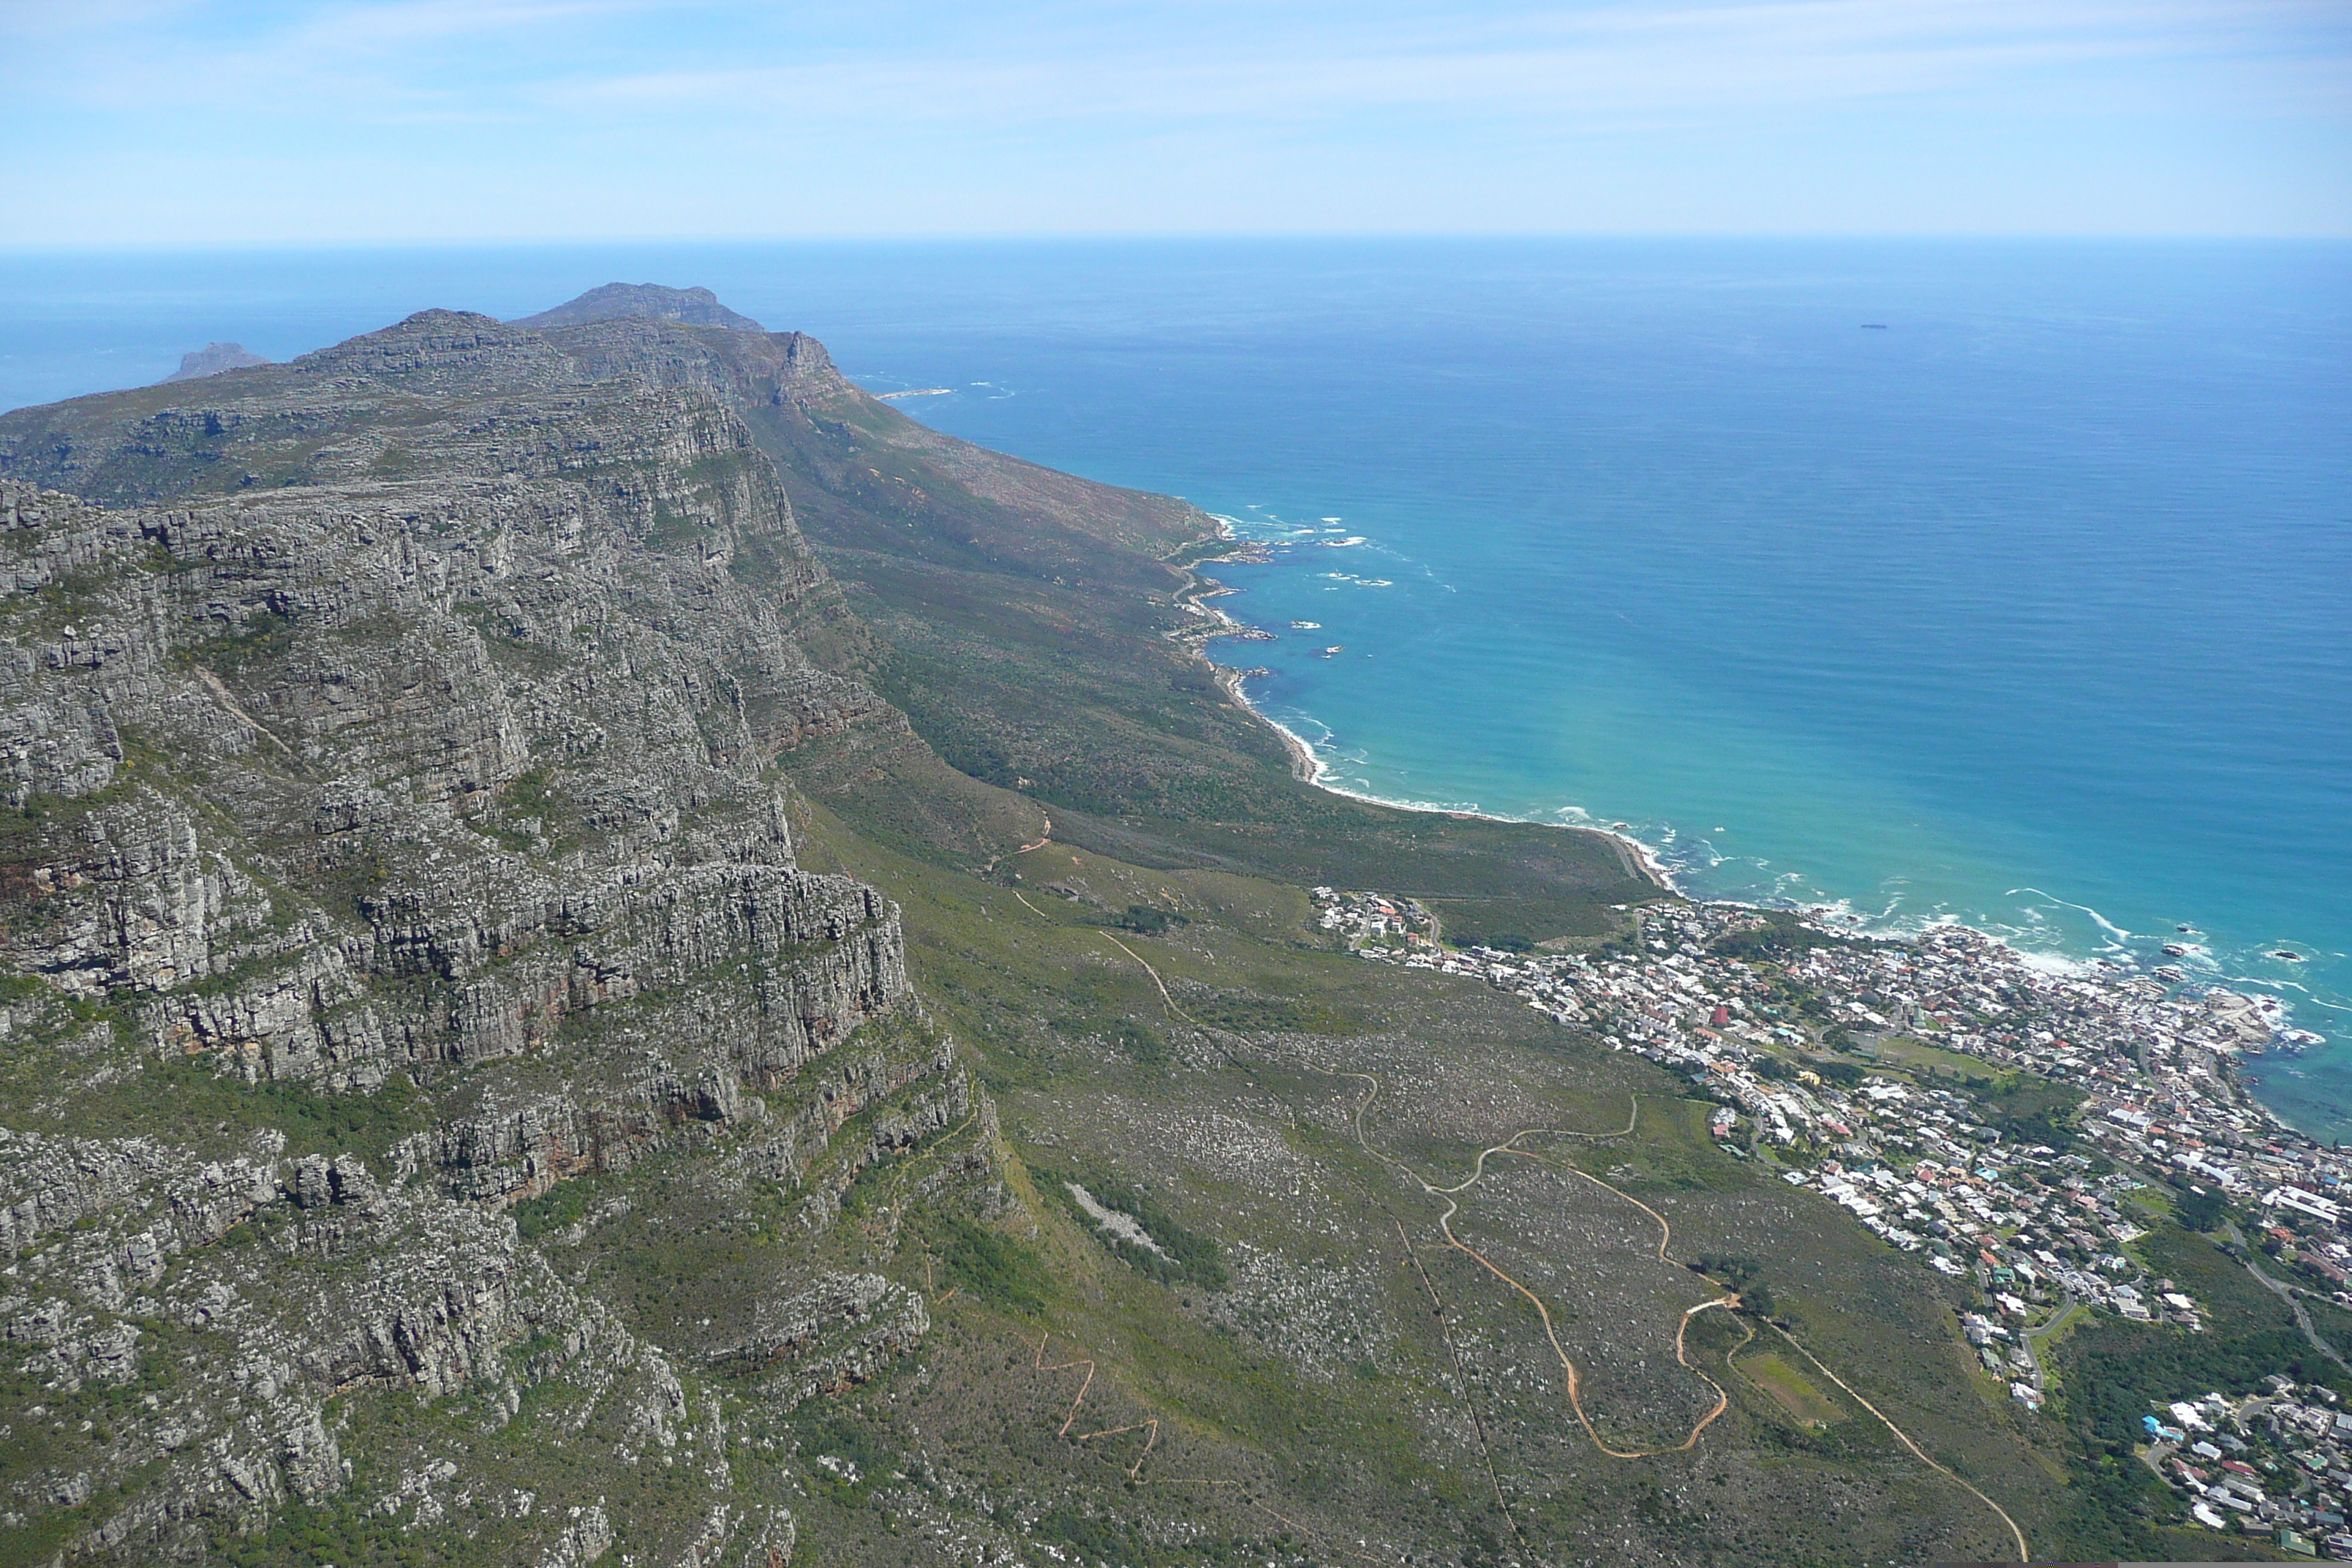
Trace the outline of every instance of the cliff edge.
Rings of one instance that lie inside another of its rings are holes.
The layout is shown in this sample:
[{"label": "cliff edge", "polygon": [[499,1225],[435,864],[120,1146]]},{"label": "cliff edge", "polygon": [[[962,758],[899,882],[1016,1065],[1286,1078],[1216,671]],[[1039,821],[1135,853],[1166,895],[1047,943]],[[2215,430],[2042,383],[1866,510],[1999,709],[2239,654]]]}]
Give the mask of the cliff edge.
[{"label": "cliff edge", "polygon": [[[831,1241],[842,1193],[871,1160],[977,1115],[975,1091],[909,984],[898,909],[868,885],[800,867],[778,757],[817,741],[905,735],[905,721],[859,677],[866,637],[799,533],[774,471],[737,416],[694,392],[583,378],[535,331],[437,310],[285,365],[8,416],[0,494],[0,1332],[31,1352],[0,1397],[20,1424],[32,1406],[102,1412],[1,1469],[0,1557],[43,1541],[79,1560],[194,1561],[326,1514],[466,1515],[486,1561],[588,1563],[621,1541],[670,1561],[789,1553],[793,1514],[722,1410],[705,1367],[769,1346],[727,1384],[729,1405],[786,1412],[811,1390],[866,1377],[927,1331],[921,1298],[866,1274]],[[694,1323],[618,1308],[561,1250],[631,1206],[577,1213],[571,1194],[654,1166],[680,1210],[764,1215],[780,1239],[700,1281]],[[470,1411],[457,1429],[352,1419],[355,1391],[411,1389]],[[967,1170],[979,1213],[992,1204],[985,1144]]]}]

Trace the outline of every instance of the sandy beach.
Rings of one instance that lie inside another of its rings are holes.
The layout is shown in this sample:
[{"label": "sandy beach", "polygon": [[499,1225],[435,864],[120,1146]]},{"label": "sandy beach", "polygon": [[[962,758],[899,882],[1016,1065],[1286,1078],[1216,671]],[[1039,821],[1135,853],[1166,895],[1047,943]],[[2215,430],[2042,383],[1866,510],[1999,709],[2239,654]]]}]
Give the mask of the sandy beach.
[{"label": "sandy beach", "polygon": [[1208,601],[1237,591],[1200,573],[1196,567],[1218,561],[1257,559],[1252,552],[1263,548],[1239,539],[1229,523],[1217,520],[1223,537],[1239,548],[1183,568],[1189,581],[1173,597],[1181,608],[1198,618],[1193,625],[1175,628],[1168,636],[1190,645],[1213,671],[1213,679],[1230,701],[1272,731],[1284,745],[1295,778],[1335,795],[1393,809],[1457,817],[1554,827],[1560,831],[1593,834],[1608,840],[1618,852],[1630,878],[1648,880],[1664,890],[1683,896],[1669,872],[1648,845],[1622,832],[1597,826],[1539,823],[1487,813],[1395,801],[1329,784],[1329,769],[1303,737],[1258,709],[1244,689],[1244,670],[1218,663],[1207,651],[1207,645],[1220,638],[1270,635],[1242,622]]}]

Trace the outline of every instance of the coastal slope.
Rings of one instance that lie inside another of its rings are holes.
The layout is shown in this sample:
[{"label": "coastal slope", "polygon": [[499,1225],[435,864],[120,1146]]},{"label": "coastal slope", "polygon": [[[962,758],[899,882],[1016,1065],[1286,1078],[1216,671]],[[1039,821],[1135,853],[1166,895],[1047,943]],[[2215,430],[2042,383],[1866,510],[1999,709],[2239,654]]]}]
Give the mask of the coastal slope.
[{"label": "coastal slope", "polygon": [[1231,626],[1202,604],[1217,588],[1198,563],[1232,547],[1214,521],[1191,504],[1066,476],[933,432],[845,380],[820,344],[800,333],[749,334],[620,318],[553,330],[549,338],[589,371],[706,390],[738,412],[776,464],[803,526],[885,649],[877,683],[961,773],[1040,801],[1054,813],[1058,837],[1144,864],[1246,869],[1308,884],[1378,882],[1447,902],[1465,931],[1521,931],[1535,941],[1604,930],[1599,910],[1655,896],[1656,885],[1605,835],[1382,807],[1312,787],[1283,738],[1239,702],[1233,676],[1202,657]]},{"label": "coastal slope", "polygon": [[[1852,1072],[1801,965],[1817,942],[1860,964],[1880,951],[1822,935],[1716,952],[1605,836],[1376,806],[1313,789],[1216,667],[1202,561],[1228,544],[1192,506],[1060,475],[929,432],[845,381],[814,338],[761,331],[700,293],[616,285],[522,323],[435,310],[289,363],[0,416],[0,708],[10,789],[0,825],[0,1559],[133,1563],[940,1564],[972,1561],[1791,1563],[1996,1557],[2033,1546],[2173,1545],[2075,1440],[1980,1369],[1958,1315],[1983,1302],[1717,1132],[1721,1090],[1610,1038],[1692,1011],[1700,973],[1807,1025],[1787,1071]],[[1486,933],[1591,956],[1608,1003],[1571,1016],[1540,970],[1433,940]],[[1870,1081],[1926,1090],[1933,1075],[1887,1060]],[[2034,1100],[2037,1134],[2065,1140],[2064,1102]]]}]

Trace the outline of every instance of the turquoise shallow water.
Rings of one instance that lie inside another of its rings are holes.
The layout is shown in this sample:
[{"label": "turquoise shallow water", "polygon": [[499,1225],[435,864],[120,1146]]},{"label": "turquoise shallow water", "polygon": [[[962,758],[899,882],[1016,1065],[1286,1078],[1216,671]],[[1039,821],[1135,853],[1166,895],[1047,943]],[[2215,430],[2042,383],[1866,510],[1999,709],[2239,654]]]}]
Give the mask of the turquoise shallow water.
[{"label": "turquoise shallow water", "polygon": [[901,406],[946,430],[1091,476],[1185,494],[1276,547],[1270,564],[1226,567],[1232,613],[1282,634],[1234,654],[1273,669],[1252,695],[1319,749],[1339,784],[1382,796],[1549,819],[1629,823],[1696,893],[1841,901],[1878,925],[1953,915],[2057,956],[2155,959],[2160,940],[2198,942],[2195,973],[2294,999],[2298,1023],[2345,1041],[2261,1068],[2272,1104],[2322,1133],[2352,1127],[2352,248],[2339,246],[1621,243],[923,247],[85,258],[0,261],[0,403],[152,380],[208,337],[289,355],[436,302],[520,314],[616,276],[704,283],[769,324],[814,331],[866,385],[955,387]]}]

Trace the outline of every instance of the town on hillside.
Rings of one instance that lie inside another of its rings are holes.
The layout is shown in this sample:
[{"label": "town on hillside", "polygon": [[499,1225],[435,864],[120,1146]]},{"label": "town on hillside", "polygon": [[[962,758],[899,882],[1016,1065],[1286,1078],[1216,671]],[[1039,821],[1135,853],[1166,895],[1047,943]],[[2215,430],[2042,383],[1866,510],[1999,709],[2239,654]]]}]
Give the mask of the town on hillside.
[{"label": "town on hillside", "polygon": [[[2352,1249],[2343,1235],[2347,1157],[2284,1125],[2250,1096],[2236,1069],[2242,1056],[2305,1045],[2273,999],[2183,984],[2179,970],[2046,966],[1970,928],[1939,923],[1901,942],[1858,936],[1832,910],[1773,911],[1698,902],[1627,911],[1628,934],[1580,952],[1445,944],[1431,909],[1409,898],[1316,888],[1319,924],[1365,959],[1481,979],[1567,1025],[1686,1077],[1717,1106],[1709,1124],[1718,1145],[1846,1208],[1874,1235],[1930,1269],[1975,1285],[1984,1310],[1962,1313],[1961,1327],[1984,1366],[2026,1410],[2041,1410],[2051,1384],[2037,1347],[2074,1315],[2093,1311],[2204,1333],[2209,1310],[2137,1255],[2150,1210],[2131,1198],[2163,1183],[2163,1202],[2257,1215],[2273,1289],[2310,1291],[2352,1308]],[[2292,1552],[2352,1560],[2352,1415],[2336,1412],[2336,1392],[2277,1373],[2258,1390],[2192,1390],[2148,1413],[2140,1457],[2204,1527],[2272,1535]]]}]

